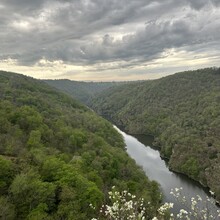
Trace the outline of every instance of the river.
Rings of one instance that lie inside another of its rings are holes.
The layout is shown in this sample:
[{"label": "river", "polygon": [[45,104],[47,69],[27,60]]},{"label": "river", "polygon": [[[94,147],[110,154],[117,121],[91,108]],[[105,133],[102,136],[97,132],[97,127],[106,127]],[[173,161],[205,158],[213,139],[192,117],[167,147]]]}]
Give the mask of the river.
[{"label": "river", "polygon": [[[115,127],[123,136],[126,144],[126,148],[128,153],[130,157],[134,159],[138,165],[142,167],[144,171],[150,180],[155,180],[160,184],[161,190],[164,196],[163,202],[170,202],[174,203],[174,207],[172,211],[177,214],[181,208],[187,209],[182,204],[177,201],[170,193],[171,189],[183,187],[182,192],[189,204],[192,197],[197,197],[198,194],[205,201],[207,200],[207,196],[213,201],[214,201],[210,196],[208,192],[196,182],[183,175],[175,173],[169,170],[167,165],[165,161],[161,158],[158,150],[148,147],[152,144],[153,138],[145,135],[136,135],[135,137],[127,134],[119,129],[120,128]],[[211,204],[210,209],[215,213],[218,208],[216,205]],[[220,219],[219,217],[215,219]]]}]

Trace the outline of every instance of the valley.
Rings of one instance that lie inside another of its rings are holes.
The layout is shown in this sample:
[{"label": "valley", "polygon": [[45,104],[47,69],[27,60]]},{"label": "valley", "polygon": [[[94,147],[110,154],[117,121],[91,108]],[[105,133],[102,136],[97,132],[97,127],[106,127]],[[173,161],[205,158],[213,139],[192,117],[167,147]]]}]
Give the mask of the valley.
[{"label": "valley", "polygon": [[132,86],[126,85],[116,88],[107,90],[99,96],[92,100],[92,108],[101,115],[109,119],[117,125],[123,127],[126,132],[133,134],[150,134],[154,136],[154,145],[160,148],[160,152],[162,157],[169,159],[169,168],[177,172],[182,173],[199,182],[204,186],[208,186],[215,193],[217,200],[220,200],[220,141],[219,137],[220,131],[220,69],[214,69],[211,68],[180,73],[156,80],[136,83]]},{"label": "valley", "polygon": [[204,186],[209,188],[215,192],[217,200],[220,200],[220,141],[219,137],[220,131],[220,69],[216,68],[208,68],[199,70],[179,73],[156,80],[143,81],[107,88],[88,102],[90,107],[96,112],[131,134],[149,134],[155,136],[154,145],[160,149],[161,156],[169,160],[169,168],[176,172],[182,173],[197,181]]},{"label": "valley", "polygon": [[[87,82],[73,82],[60,80],[45,82],[18,74],[0,71],[0,120],[1,124],[0,137],[0,163],[1,167],[0,178],[0,214],[7,219],[74,219],[84,220],[99,216],[99,208],[108,198],[109,192],[114,185],[119,191],[127,190],[139,198],[143,198],[146,203],[148,219],[158,215],[158,210],[162,201],[175,203],[174,213],[178,213],[182,206],[168,195],[172,187],[186,187],[184,193],[188,192],[188,199],[199,194],[205,199],[208,194],[194,182],[179,174],[184,174],[214,192],[214,196],[219,202],[220,158],[220,141],[219,137],[220,129],[220,70],[216,68],[208,68],[199,70],[180,73],[156,80],[113,83],[89,83],[87,88]],[[159,151],[148,148],[148,144],[143,145],[128,134],[136,135],[142,140],[146,137],[140,135],[151,135],[151,145]],[[111,123],[116,125],[128,133],[115,129]],[[160,156],[168,161],[167,166]],[[96,114],[97,113],[110,121],[105,120]],[[95,209],[88,208],[91,204]],[[214,211],[219,209],[213,206]],[[76,96],[74,91],[79,91]]]},{"label": "valley", "polygon": [[[142,170],[128,155],[125,151],[125,145],[122,137],[109,122],[97,115],[87,107],[65,94],[55,90],[45,83],[35,79],[18,74],[1,71],[0,76],[0,199],[0,218],[9,220],[30,219],[65,219],[84,220],[99,216],[99,207],[107,200],[109,192],[114,185],[119,191],[126,190],[144,199],[151,204],[148,211],[148,216],[155,216],[161,200],[159,188],[157,183],[148,179]],[[92,210],[90,204],[98,208]]]}]

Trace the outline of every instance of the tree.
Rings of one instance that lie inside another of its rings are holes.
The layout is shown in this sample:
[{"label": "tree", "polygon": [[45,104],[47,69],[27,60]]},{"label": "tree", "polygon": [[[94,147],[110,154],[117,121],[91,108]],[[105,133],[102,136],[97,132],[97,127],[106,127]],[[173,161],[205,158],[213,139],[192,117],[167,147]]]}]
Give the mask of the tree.
[{"label": "tree", "polygon": [[5,157],[0,156],[0,194],[4,194],[7,193],[7,190],[13,178],[14,173],[13,170],[13,165],[11,161],[6,159],[3,158]]},{"label": "tree", "polygon": [[30,212],[35,209],[41,204],[44,204],[44,207],[47,207],[48,210],[53,209],[54,204],[55,200],[55,190],[56,186],[51,183],[41,181],[38,173],[32,170],[30,170],[25,173],[22,173],[16,176],[12,183],[11,188],[10,186],[11,199],[15,205],[17,210],[18,214],[17,214],[19,218],[23,218],[27,217]]}]

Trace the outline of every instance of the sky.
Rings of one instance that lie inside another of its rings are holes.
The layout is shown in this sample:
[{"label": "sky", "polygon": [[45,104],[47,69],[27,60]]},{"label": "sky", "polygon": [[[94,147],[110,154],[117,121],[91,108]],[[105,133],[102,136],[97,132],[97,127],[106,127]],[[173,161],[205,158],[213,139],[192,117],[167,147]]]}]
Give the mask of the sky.
[{"label": "sky", "polygon": [[0,69],[3,70],[16,72],[42,79],[64,79],[91,81],[112,81],[154,79],[181,71],[197,69],[206,67],[219,66],[220,60],[220,0],[160,0],[156,1],[148,0],[0,0]]}]

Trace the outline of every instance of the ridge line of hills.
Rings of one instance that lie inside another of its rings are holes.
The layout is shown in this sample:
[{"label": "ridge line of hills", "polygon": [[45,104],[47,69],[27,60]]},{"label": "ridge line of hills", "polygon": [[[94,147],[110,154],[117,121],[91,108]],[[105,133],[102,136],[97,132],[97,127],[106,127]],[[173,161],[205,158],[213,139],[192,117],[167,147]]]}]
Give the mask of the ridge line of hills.
[{"label": "ridge line of hills", "polygon": [[[215,194],[218,201],[220,201],[220,69],[216,67],[178,73],[159,79],[147,81],[136,82],[114,86],[103,89],[101,93],[96,93],[95,96],[89,96],[85,103],[96,112],[131,134],[152,134],[155,138],[154,145],[160,148],[161,156],[169,159],[169,167],[174,171],[185,174],[191,178],[199,182],[204,186],[208,186]],[[70,91],[69,95],[74,95]],[[59,89],[63,90],[62,85]]]},{"label": "ridge line of hills", "polygon": [[119,86],[124,84],[128,84],[130,82],[90,82],[76,81],[65,79],[62,79],[58,80],[42,80],[51,86],[62,91],[83,103],[88,105],[90,100],[105,90],[115,86]]},{"label": "ridge line of hills", "polygon": [[91,108],[117,125],[123,127],[126,132],[133,134],[152,134],[155,138],[154,145],[160,148],[161,156],[169,159],[169,168],[177,172],[182,173],[199,182],[204,186],[208,186],[215,194],[217,200],[220,201],[220,68],[207,68],[194,71],[190,71],[179,73],[155,80],[129,85],[123,85],[119,87],[106,90],[95,98],[91,100]]},{"label": "ridge line of hills", "polygon": [[[114,83],[96,83],[86,89],[87,84],[75,86],[70,81],[68,86],[56,80],[57,85],[51,85],[70,95],[66,95],[51,87],[45,82],[18,74],[0,71],[0,142],[0,211],[6,219],[32,219],[37,216],[44,219],[72,218],[81,220],[91,218],[98,215],[95,210],[87,209],[90,203],[98,207],[106,200],[108,192],[113,184],[120,190],[127,190],[151,203],[153,207],[147,212],[149,216],[155,216],[156,210],[161,200],[158,184],[148,179],[143,172],[125,152],[123,139],[115,130],[110,123],[98,116],[86,106],[75,100],[76,98],[127,132],[132,134],[150,134],[155,137],[154,145],[160,148],[161,156],[169,159],[169,169],[185,174],[215,192],[216,199],[220,202],[220,68],[208,68],[198,70],[179,73],[156,80]],[[50,80],[49,85],[54,83]],[[70,96],[75,96],[74,100]],[[81,90],[77,89],[81,86]]]}]

